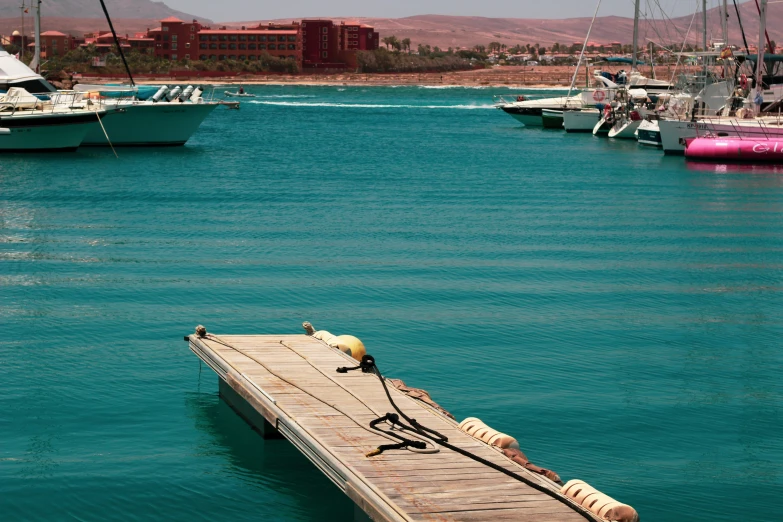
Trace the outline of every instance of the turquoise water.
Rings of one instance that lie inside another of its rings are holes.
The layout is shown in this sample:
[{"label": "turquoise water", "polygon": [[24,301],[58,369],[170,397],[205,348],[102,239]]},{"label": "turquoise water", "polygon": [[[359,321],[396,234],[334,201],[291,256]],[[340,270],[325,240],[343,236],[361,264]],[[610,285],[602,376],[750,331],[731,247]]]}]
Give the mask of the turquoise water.
[{"label": "turquoise water", "polygon": [[581,478],[638,509],[644,521],[782,520],[778,503],[782,480],[783,173],[773,168],[698,167],[633,144],[520,126],[491,106],[492,89],[258,87],[259,97],[238,111],[216,110],[185,148],[149,150],[84,150],[69,155],[3,156],[0,167],[0,519],[4,520],[348,520],[353,505],[286,441],[263,441],[217,397],[217,377],[190,353],[181,338],[200,322],[216,333],[299,333],[301,321],[363,339],[385,373],[426,389],[459,418],[475,416],[518,439],[531,460],[568,478]]}]

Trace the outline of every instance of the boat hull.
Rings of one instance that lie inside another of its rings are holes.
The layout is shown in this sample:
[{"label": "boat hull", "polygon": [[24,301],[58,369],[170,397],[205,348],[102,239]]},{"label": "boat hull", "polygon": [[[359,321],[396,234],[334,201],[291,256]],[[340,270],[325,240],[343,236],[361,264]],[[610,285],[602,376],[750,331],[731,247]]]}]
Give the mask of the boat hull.
[{"label": "boat hull", "polygon": [[661,139],[660,132],[657,121],[644,121],[637,129],[636,134],[638,143],[643,145],[655,147],[661,147]]},{"label": "boat hull", "polygon": [[[16,116],[0,118],[0,152],[57,152],[74,151],[80,146],[90,127],[97,119],[96,113],[71,114],[54,114],[42,116],[21,118]],[[108,122],[115,115],[104,116]]]},{"label": "boat hull", "polygon": [[564,111],[556,111],[544,109],[542,112],[542,123],[544,128],[563,130],[563,117]]},{"label": "boat hull", "polygon": [[537,108],[502,107],[501,107],[504,112],[526,126],[535,126],[542,127],[543,123],[541,114],[543,109]]},{"label": "boat hull", "polygon": [[[175,146],[184,145],[196,131],[204,120],[218,104],[207,103],[138,103],[140,104],[117,105],[125,111],[105,121],[104,126],[113,146]],[[97,121],[90,128],[82,143],[83,146],[108,146],[109,144],[100,125]]]},{"label": "boat hull", "polygon": [[783,163],[783,140],[734,137],[710,138],[708,137],[687,139],[684,153],[686,158],[707,161],[724,161],[758,163]]},{"label": "boat hull", "polygon": [[636,139],[635,132],[643,120],[623,120],[617,122],[608,132],[608,137],[616,139]]},{"label": "boat hull", "polygon": [[662,146],[665,154],[676,155],[684,154],[686,141],[708,133],[718,137],[735,137],[740,135],[748,139],[778,139],[783,141],[783,129],[775,118],[760,121],[752,120],[744,120],[733,118],[722,118],[724,119],[701,120],[696,122],[676,120],[659,120],[659,126]]},{"label": "boat hull", "polygon": [[596,110],[583,110],[581,111],[566,111],[563,115],[563,125],[566,131],[570,133],[592,133],[596,123],[600,120],[602,113]]}]

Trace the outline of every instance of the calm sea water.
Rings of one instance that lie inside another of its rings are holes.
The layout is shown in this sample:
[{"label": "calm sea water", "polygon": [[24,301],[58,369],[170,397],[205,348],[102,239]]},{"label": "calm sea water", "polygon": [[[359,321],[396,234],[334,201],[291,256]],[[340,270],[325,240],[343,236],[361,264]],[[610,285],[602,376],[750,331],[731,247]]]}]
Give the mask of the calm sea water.
[{"label": "calm sea water", "polygon": [[783,396],[783,172],[770,168],[696,167],[630,143],[521,127],[491,105],[492,89],[260,87],[240,111],[216,110],[184,149],[120,150],[119,161],[106,150],[84,150],[69,155],[3,156],[0,162],[0,509],[1,520],[344,520],[352,518],[353,505],[287,442],[262,440],[217,397],[217,378],[190,353],[181,338],[200,322],[216,333],[297,333],[302,322],[361,337],[386,373],[428,390],[459,418],[474,416],[517,438],[532,461],[558,471],[564,479],[581,478],[638,509],[644,521],[781,520]]}]

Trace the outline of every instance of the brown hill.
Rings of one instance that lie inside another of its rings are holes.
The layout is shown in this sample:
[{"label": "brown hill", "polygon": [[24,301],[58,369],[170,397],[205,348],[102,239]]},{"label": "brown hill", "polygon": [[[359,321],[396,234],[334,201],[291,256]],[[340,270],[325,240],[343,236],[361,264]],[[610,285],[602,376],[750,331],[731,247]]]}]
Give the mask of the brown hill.
[{"label": "brown hill", "polygon": [[[157,20],[171,16],[175,16],[184,19],[198,18],[193,15],[172,9],[162,2],[157,2],[149,0],[105,0],[106,6],[112,18],[152,19]],[[57,18],[65,17],[76,18],[105,18],[98,0],[42,0],[41,13],[44,18],[50,17]],[[0,18],[20,18],[20,0],[0,0]],[[32,3],[28,0],[26,4]]]},{"label": "brown hill", "polygon": [[[469,47],[496,41],[512,46],[516,44],[538,44],[548,46],[554,43],[570,44],[583,41],[590,24],[591,18],[549,19],[494,18],[464,16],[431,15],[422,15],[403,18],[359,18],[329,17],[338,20],[353,20],[373,26],[384,36],[394,35],[401,39],[410,37],[414,50],[419,43],[443,47]],[[640,21],[640,42],[653,41],[657,43],[682,43],[692,19],[690,15],[663,21]],[[606,16],[597,19],[589,40],[600,43],[607,43],[613,41],[628,43],[632,42],[633,18]],[[746,2],[740,5],[740,13],[748,41],[751,45],[758,40],[758,16],[754,2]],[[773,5],[769,8],[768,31],[772,39],[783,40],[783,8]],[[720,40],[720,17],[717,9],[708,10],[708,35]],[[730,42],[741,45],[742,39],[736,15],[732,8],[729,14]],[[701,16],[697,14],[690,31],[688,41],[693,44],[700,43],[702,38]],[[226,23],[231,26],[250,25],[260,21]]]}]

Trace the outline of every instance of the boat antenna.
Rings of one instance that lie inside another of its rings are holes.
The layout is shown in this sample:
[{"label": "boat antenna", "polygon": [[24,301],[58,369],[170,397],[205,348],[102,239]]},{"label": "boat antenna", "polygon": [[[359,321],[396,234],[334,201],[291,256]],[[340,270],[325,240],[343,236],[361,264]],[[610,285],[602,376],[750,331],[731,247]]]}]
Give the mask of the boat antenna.
[{"label": "boat antenna", "polygon": [[34,54],[33,58],[28,67],[37,73],[39,73],[40,65],[41,45],[40,32],[41,34],[40,21],[40,14],[41,0],[35,0],[34,5],[35,3],[34,23],[35,43]]},{"label": "boat antenna", "polygon": [[595,21],[601,4],[601,0],[598,0],[595,11],[584,42],[575,70],[569,89],[566,99],[566,104],[569,97],[575,85],[578,72],[580,65],[582,61],[592,28]]},{"label": "boat antenna", "polygon": [[101,5],[107,21],[113,36],[113,38],[129,78],[131,87],[136,85],[134,81],[129,67],[112,22],[109,14],[105,5],[104,0],[100,0]]}]

